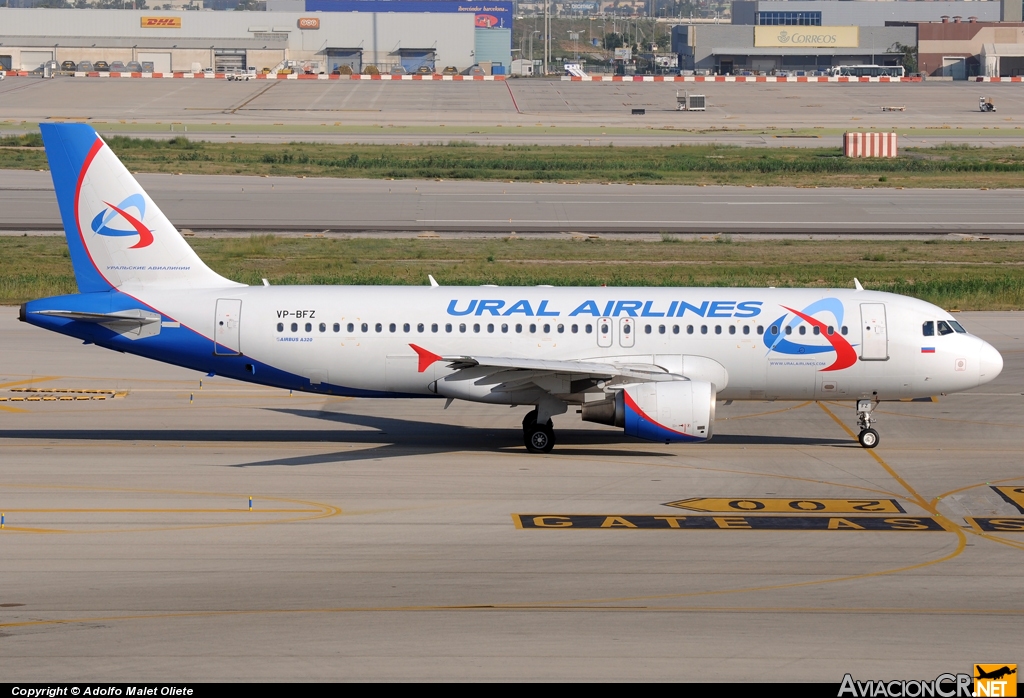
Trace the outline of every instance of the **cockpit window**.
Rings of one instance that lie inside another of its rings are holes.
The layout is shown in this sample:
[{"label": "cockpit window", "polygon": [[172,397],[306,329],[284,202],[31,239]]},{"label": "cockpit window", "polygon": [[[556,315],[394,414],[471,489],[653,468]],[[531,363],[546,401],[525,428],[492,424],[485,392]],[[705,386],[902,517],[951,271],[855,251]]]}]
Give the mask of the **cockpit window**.
[{"label": "cockpit window", "polygon": [[946,321],[938,321],[937,323],[938,335],[943,336],[948,335],[954,333],[954,331]]},{"label": "cockpit window", "polygon": [[934,323],[933,321],[927,321],[923,323],[922,330],[924,336],[934,336],[935,332]]},{"label": "cockpit window", "polygon": [[949,323],[957,333],[967,334],[967,330],[963,328],[961,324],[955,321],[949,321]]}]

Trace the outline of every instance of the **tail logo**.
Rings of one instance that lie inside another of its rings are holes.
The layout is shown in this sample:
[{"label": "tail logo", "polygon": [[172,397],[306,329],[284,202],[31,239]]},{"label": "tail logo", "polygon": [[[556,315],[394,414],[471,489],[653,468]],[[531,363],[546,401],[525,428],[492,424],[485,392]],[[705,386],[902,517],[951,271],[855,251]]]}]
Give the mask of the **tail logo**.
[{"label": "tail logo", "polygon": [[[116,205],[104,201],[107,207],[93,218],[91,225],[93,232],[99,235],[114,237],[140,236],[138,242],[128,249],[136,249],[143,248],[152,244],[154,240],[153,233],[141,222],[145,215],[146,204],[145,199],[141,194],[136,193],[129,196]],[[117,218],[121,218],[130,225],[131,229],[109,226]],[[137,218],[126,211],[134,208],[138,214]]]},{"label": "tail logo", "polygon": [[[800,311],[783,306],[788,312],[771,323],[764,335],[764,341],[769,351],[789,355],[805,355],[836,352],[835,362],[820,371],[834,371],[851,367],[857,360],[856,350],[840,333],[839,328],[843,323],[844,309],[841,302],[834,298],[826,298],[813,303]],[[803,343],[787,339],[795,328],[804,322],[812,327],[819,338],[824,340],[828,343]],[[820,312],[830,313],[835,319],[836,325],[831,327],[812,316]],[[785,322],[791,313],[792,318]]]}]

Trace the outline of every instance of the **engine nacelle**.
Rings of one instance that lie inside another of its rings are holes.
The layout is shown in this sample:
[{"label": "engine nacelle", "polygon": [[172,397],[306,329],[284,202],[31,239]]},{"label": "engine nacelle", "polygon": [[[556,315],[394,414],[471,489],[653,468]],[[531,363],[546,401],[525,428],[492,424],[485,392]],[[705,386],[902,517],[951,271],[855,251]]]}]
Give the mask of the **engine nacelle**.
[{"label": "engine nacelle", "polygon": [[712,383],[701,381],[666,381],[639,384],[628,386],[616,393],[613,399],[584,405],[582,409],[582,420],[622,427],[628,435],[654,441],[679,441],[690,442],[710,439],[713,433],[716,399],[716,388]]}]

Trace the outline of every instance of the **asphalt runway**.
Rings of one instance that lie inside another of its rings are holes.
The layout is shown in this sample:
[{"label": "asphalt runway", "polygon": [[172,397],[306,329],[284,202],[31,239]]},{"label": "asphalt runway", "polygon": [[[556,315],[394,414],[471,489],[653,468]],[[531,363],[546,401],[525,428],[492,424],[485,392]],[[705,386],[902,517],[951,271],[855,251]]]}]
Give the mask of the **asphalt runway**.
[{"label": "asphalt runway", "polygon": [[[265,233],[350,233],[395,234],[431,231],[448,234],[571,233],[634,235],[733,233],[817,235],[947,235],[1003,236],[1024,234],[1024,201],[1019,190],[940,190],[755,188],[650,185],[550,184],[404,180],[400,181],[269,177],[140,174],[137,179],[177,227],[199,232],[224,231],[234,234]],[[19,234],[28,231],[60,232],[62,227],[49,173],[0,170],[0,233]]]},{"label": "asphalt runway", "polygon": [[[0,509],[6,517],[0,536],[0,647],[5,681],[552,680],[840,681],[846,671],[858,679],[931,679],[944,672],[970,672],[974,662],[1018,662],[1024,533],[984,529],[1024,528],[1013,497],[1024,496],[1019,449],[1024,430],[1024,317],[1019,313],[963,313],[957,318],[1004,353],[1005,369],[995,383],[933,403],[886,403],[877,413],[882,445],[871,453],[855,444],[851,407],[829,403],[739,403],[719,405],[715,439],[704,445],[672,446],[637,441],[566,415],[554,418],[560,442],[550,456],[527,455],[521,443],[520,410],[456,402],[447,412],[440,401],[328,399],[252,387],[98,349],[17,322],[14,307],[0,309]],[[828,499],[874,502],[900,514],[807,514]],[[802,510],[782,522],[749,512],[758,505]],[[688,498],[703,498],[708,515],[677,508]]]},{"label": "asphalt runway", "polygon": [[[904,145],[960,142],[975,145],[1023,145],[1024,137],[1024,90],[1021,85],[957,82],[824,84],[712,83],[588,83],[530,79],[489,82],[358,81],[260,81],[244,83],[190,79],[61,79],[12,78],[0,84],[0,121],[7,130],[46,119],[91,121],[105,131],[165,136],[176,121],[179,131],[186,126],[218,125],[209,138],[245,140],[315,138],[336,142],[406,143],[455,138],[485,143],[604,144],[659,145],[694,142],[773,146],[837,145],[841,130],[929,128],[947,130],[941,134],[909,136]],[[706,94],[709,106],[706,112],[677,112],[676,92],[683,90]],[[821,139],[786,137],[785,129],[822,129]],[[997,113],[978,112],[978,96],[993,97]],[[779,129],[778,133],[750,134],[762,129]],[[646,110],[644,117],[631,115],[637,107]],[[905,111],[881,111],[885,107],[900,107]]]}]

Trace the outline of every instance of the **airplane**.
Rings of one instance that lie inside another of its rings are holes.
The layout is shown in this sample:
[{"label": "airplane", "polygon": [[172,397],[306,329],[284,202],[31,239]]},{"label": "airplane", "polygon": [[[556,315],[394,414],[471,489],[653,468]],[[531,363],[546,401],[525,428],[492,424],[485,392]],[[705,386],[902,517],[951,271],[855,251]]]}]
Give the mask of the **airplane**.
[{"label": "airplane", "polygon": [[985,671],[976,666],[977,674],[974,678],[979,679],[989,679],[998,680],[1016,673],[1016,668],[1011,669],[1010,667],[1005,665],[998,669],[988,672]]},{"label": "airplane", "polygon": [[551,418],[575,407],[583,420],[617,427],[632,437],[670,443],[703,442],[713,437],[717,401],[820,400],[855,402],[861,446],[872,449],[880,442],[871,411],[882,401],[921,399],[970,389],[995,379],[1004,366],[1000,353],[940,308],[918,299],[856,287],[852,289],[749,288],[473,287],[422,286],[248,286],[228,280],[207,267],[96,132],[85,124],[40,124],[79,293],[29,301],[20,308],[20,320],[99,346],[241,381],[329,396],[447,399],[532,407],[522,420],[525,448],[532,453],[548,453],[556,443]]}]

